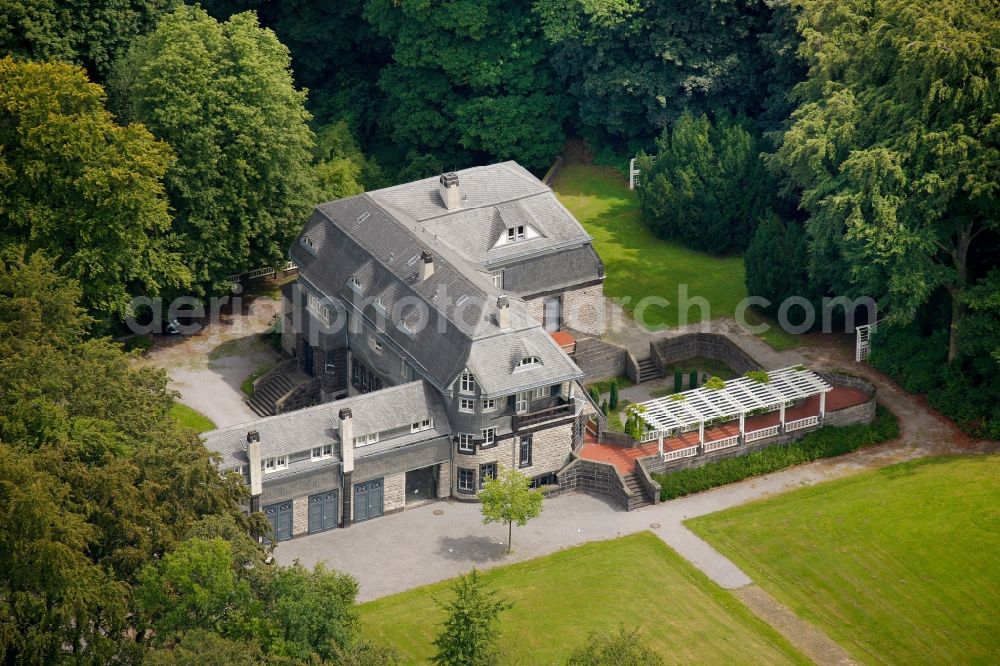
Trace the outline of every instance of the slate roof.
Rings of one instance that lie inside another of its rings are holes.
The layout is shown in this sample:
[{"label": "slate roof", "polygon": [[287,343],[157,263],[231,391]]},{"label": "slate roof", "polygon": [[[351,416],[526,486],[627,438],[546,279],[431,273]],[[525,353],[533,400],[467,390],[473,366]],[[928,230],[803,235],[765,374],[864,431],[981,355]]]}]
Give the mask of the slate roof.
[{"label": "slate roof", "polygon": [[[207,432],[202,435],[208,448],[223,455],[222,467],[227,468],[249,462],[245,450],[247,432],[255,429],[260,435],[262,458],[297,453],[326,444],[333,444],[333,458],[317,461],[316,465],[340,462],[339,411],[346,407],[351,408],[354,436],[405,429],[401,436],[381,437],[380,442],[356,448],[355,457],[362,457],[422,441],[451,434],[451,427],[439,393],[424,381],[416,381],[304,409],[259,419]],[[425,432],[409,433],[409,425],[425,419],[432,419],[433,427]],[[268,474],[268,479],[279,478],[280,473]]]},{"label": "slate roof", "polygon": [[[291,256],[300,269],[300,282],[322,294],[338,298],[362,313],[383,340],[406,353],[438,390],[446,390],[465,367],[478,366],[477,379],[487,396],[505,395],[513,382],[506,366],[480,354],[508,358],[521,341],[539,348],[546,372],[533,375],[538,385],[582,377],[582,373],[531,317],[522,300],[510,297],[510,329],[500,330],[496,302],[504,292],[493,286],[492,278],[440,241],[406,212],[381,206],[370,193],[319,205],[291,249]],[[434,257],[434,273],[427,281],[417,278],[422,253],[426,250]],[[373,303],[380,297],[390,317],[382,316]],[[360,290],[353,289],[348,282],[353,276],[361,282]],[[396,324],[401,320],[407,322],[409,333]]]}]

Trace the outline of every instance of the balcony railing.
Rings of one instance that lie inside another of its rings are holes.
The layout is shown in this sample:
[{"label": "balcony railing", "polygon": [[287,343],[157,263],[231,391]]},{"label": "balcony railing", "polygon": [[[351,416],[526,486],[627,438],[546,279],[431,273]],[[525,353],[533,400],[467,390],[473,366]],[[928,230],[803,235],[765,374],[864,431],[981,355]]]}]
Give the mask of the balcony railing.
[{"label": "balcony railing", "polygon": [[513,420],[515,429],[522,429],[550,421],[572,416],[575,412],[575,405],[573,399],[554,398],[553,400],[531,406],[533,410],[525,413],[516,414]]}]

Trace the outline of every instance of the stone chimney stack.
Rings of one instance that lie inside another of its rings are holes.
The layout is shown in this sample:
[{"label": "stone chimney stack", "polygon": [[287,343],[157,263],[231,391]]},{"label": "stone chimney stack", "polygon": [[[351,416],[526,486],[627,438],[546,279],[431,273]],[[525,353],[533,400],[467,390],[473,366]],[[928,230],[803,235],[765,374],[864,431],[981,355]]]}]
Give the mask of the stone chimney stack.
[{"label": "stone chimney stack", "polygon": [[247,453],[249,464],[249,472],[252,498],[258,498],[262,492],[262,459],[260,439],[258,431],[249,431],[247,434]]},{"label": "stone chimney stack", "polygon": [[339,431],[341,443],[341,450],[342,470],[345,474],[353,472],[354,466],[354,441],[352,412],[350,408],[342,408],[339,413]]},{"label": "stone chimney stack", "polygon": [[509,330],[511,326],[510,317],[509,299],[505,294],[499,297],[497,304],[497,319],[498,325],[501,330]]},{"label": "stone chimney stack", "polygon": [[420,281],[424,281],[430,278],[434,273],[434,260],[432,255],[428,251],[423,251],[420,258],[419,265],[419,277]]},{"label": "stone chimney stack", "polygon": [[461,195],[459,185],[459,180],[457,174],[453,172],[449,172],[441,175],[439,179],[439,191],[443,204],[447,210],[455,210],[461,206]]}]

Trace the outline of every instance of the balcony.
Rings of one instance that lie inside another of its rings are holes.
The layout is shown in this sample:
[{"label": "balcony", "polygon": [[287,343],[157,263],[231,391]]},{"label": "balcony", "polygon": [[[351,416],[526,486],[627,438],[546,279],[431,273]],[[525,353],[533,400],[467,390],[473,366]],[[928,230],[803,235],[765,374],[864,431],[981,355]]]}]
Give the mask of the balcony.
[{"label": "balcony", "polygon": [[513,427],[515,431],[527,428],[547,422],[573,416],[575,412],[575,402],[572,398],[568,400],[561,397],[553,397],[534,401],[530,404],[528,412],[516,414],[513,419]]}]

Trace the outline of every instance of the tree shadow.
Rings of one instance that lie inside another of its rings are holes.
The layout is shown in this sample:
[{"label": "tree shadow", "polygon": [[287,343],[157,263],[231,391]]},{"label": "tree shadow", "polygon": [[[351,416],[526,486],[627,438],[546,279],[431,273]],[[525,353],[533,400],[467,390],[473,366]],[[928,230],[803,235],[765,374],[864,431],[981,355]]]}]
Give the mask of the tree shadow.
[{"label": "tree shadow", "polygon": [[444,536],[440,537],[438,552],[441,556],[454,561],[492,562],[504,560],[507,548],[506,544],[488,537],[470,535],[461,537],[452,537]]}]

